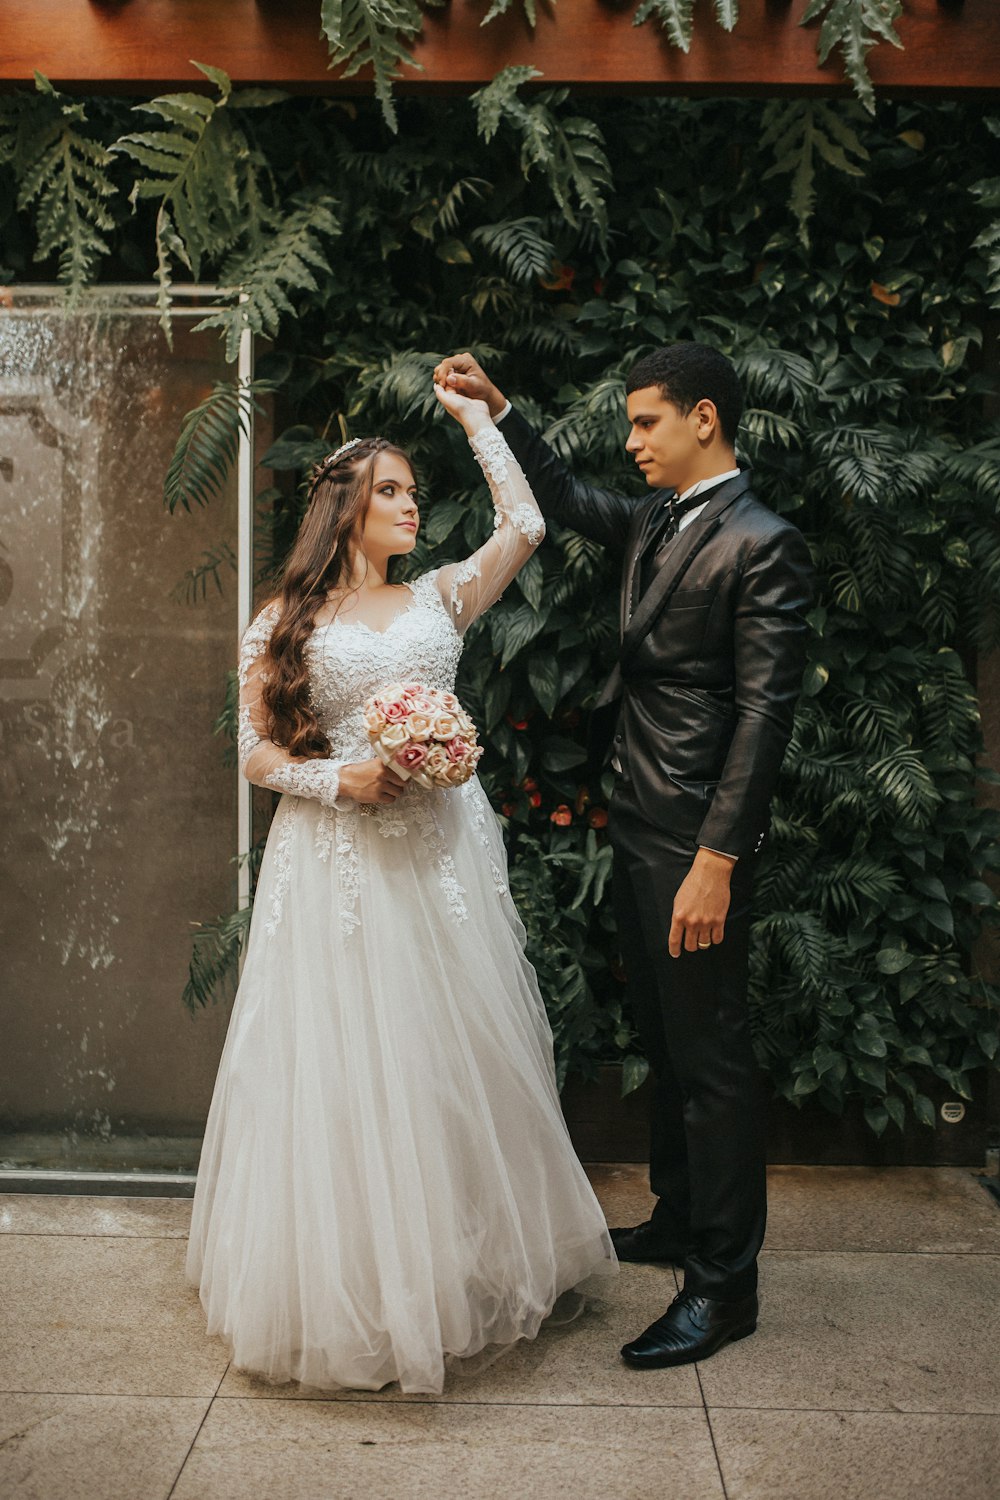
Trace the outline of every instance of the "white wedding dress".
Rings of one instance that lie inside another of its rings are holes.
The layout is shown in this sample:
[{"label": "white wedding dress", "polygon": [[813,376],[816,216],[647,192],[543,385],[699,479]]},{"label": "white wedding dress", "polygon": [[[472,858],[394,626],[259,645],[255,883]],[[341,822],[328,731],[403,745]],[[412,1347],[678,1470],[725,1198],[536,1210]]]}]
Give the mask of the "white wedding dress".
[{"label": "white wedding dress", "polygon": [[396,803],[367,816],[337,792],[339,766],[372,758],[361,710],[366,698],[392,682],[416,682],[453,692],[465,627],[496,600],[541,539],[544,525],[523,474],[493,425],[470,439],[495,497],[496,530],[477,554],[410,583],[410,601],[382,633],[350,618],[317,627],[306,649],[313,702],[333,748],[330,760],[294,760],[268,738],[260,678],[277,607],[263,609],[245,635],[241,660],[240,762],[249,780],[282,791],[261,867],[245,965],[216,1082],[198,1174],[186,1270],[207,1312],[208,1331],[227,1340],[236,1366],[274,1381],[375,1389],[395,1380],[405,1392],[440,1392],[446,1367],[535,1335],[562,1293],[617,1265],[604,1218],[567,1135],[554,1078],[550,1029],[506,881],[506,854],[496,819],[477,780],[452,790],[426,791],[410,781]]}]

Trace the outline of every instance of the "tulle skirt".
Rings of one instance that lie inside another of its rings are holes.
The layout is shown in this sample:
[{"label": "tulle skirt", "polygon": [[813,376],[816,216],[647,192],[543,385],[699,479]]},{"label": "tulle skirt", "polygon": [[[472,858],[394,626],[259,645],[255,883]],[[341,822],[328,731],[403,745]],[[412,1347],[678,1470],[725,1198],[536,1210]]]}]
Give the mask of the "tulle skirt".
[{"label": "tulle skirt", "polygon": [[568,1138],[554,1080],[550,1032],[533,971],[524,956],[522,927],[505,886],[506,862],[500,831],[477,783],[457,791],[427,794],[408,786],[399,817],[338,814],[306,799],[282,798],[262,865],[247,956],[211,1104],[194,1203],[186,1274],[199,1289],[211,1332],[227,1340],[236,1366],[272,1381],[377,1389],[394,1380],[407,1392],[440,1392],[446,1367],[534,1336],[563,1293],[617,1268],[604,1218]]}]

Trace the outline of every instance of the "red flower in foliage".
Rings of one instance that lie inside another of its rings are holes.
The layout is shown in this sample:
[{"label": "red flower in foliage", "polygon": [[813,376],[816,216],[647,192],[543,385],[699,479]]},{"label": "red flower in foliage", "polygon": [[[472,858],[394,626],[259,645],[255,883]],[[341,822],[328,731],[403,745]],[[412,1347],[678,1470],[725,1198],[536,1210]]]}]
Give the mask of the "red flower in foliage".
[{"label": "red flower in foliage", "polygon": [[588,820],[591,828],[600,829],[606,827],[608,820],[608,814],[606,809],[597,807],[591,809]]},{"label": "red flower in foliage", "polygon": [[516,720],[509,711],[505,716],[507,723],[513,728],[518,731],[523,731],[528,727],[528,723],[527,719]]},{"label": "red flower in foliage", "polygon": [[540,792],[536,791],[530,794],[530,805],[536,809],[540,807],[542,802],[542,797]]},{"label": "red flower in foliage", "polygon": [[536,791],[538,787],[537,781],[530,777],[526,777],[521,784],[522,789],[529,792]]},{"label": "red flower in foliage", "polygon": [[539,277],[539,283],[544,289],[555,292],[564,290],[568,291],[572,289],[576,273],[574,268],[555,261],[553,265],[550,279],[546,280]]},{"label": "red flower in foliage", "polygon": [[515,804],[508,802],[504,802],[502,805],[502,811],[503,815],[509,817],[513,816],[516,810]]},{"label": "red flower in foliage", "polygon": [[560,804],[550,815],[550,821],[559,826],[564,827],[571,825],[573,818],[573,813],[569,806],[565,804]]}]

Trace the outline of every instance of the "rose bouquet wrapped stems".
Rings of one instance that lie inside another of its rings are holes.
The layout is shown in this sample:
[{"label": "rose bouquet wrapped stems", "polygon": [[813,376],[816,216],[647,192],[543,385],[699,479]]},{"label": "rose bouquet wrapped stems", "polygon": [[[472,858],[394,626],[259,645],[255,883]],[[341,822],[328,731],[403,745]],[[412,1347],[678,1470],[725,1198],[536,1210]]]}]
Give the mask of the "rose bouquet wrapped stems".
[{"label": "rose bouquet wrapped stems", "polygon": [[417,683],[392,683],[369,698],[364,707],[365,725],[375,753],[388,766],[405,780],[412,779],[426,789],[454,787],[463,784],[471,778],[483,753],[474,724],[454,694]]}]

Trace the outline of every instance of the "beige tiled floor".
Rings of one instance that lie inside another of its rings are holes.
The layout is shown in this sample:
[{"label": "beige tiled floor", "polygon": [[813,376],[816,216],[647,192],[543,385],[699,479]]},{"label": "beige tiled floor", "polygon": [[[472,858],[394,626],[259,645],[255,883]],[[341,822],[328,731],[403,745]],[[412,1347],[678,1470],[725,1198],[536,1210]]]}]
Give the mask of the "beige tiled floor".
[{"label": "beige tiled floor", "polygon": [[[8,1500],[451,1500],[794,1500],[996,1500],[1000,1479],[1000,1209],[970,1173],[957,1169],[778,1168],[771,1172],[771,1226],[762,1264],[762,1315],[759,1333],[697,1367],[639,1375],[620,1364],[617,1347],[663,1309],[676,1287],[670,1269],[627,1266],[602,1303],[573,1325],[544,1332],[476,1377],[453,1377],[441,1398],[350,1392],[331,1397],[290,1387],[269,1387],[230,1369],[222,1343],[206,1338],[196,1295],[182,1283],[188,1201],[0,1196],[0,1392],[0,1496]],[[639,1169],[599,1166],[591,1174],[611,1223],[637,1222],[650,1203]]]}]

